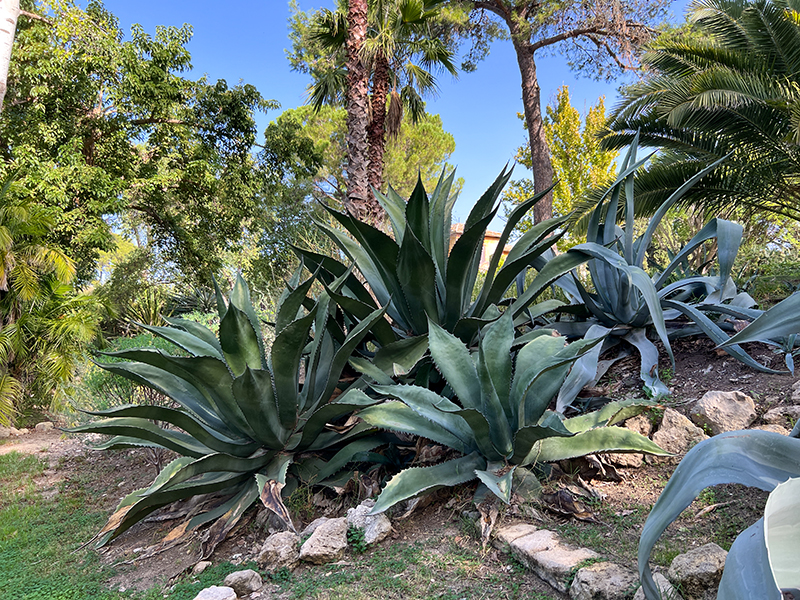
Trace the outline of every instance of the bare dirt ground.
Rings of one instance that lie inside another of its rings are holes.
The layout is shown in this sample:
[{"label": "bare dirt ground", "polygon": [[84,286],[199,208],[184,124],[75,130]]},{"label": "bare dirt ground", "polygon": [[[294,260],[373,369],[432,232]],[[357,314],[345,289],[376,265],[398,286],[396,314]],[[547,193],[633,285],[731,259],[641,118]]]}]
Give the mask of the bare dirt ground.
[{"label": "bare dirt ground", "polygon": [[[600,497],[585,500],[591,519],[582,521],[550,512],[543,505],[524,510],[514,507],[501,509],[500,524],[526,520],[554,529],[576,544],[591,547],[622,563],[634,566],[639,533],[649,510],[666,483],[674,467],[666,464],[649,464],[637,469],[619,469],[620,481],[591,480],[590,484]],[[150,483],[156,472],[142,451],[92,452],[80,438],[53,431],[0,440],[0,454],[15,451],[47,457],[50,465],[38,482],[45,496],[57,493],[59,480],[90,475],[96,483],[98,506],[110,514],[123,496]],[[715,350],[713,343],[705,339],[677,340],[673,347],[676,358],[675,374],[670,376],[671,364],[663,351],[661,365],[673,394],[661,404],[688,414],[693,402],[710,390],[741,391],[755,399],[758,414],[783,403],[791,403],[791,390],[795,377],[760,373]],[[766,499],[766,493],[730,484],[707,490],[667,532],[653,555],[653,563],[666,567],[674,556],[710,541],[728,546],[737,533],[757,519]],[[112,588],[143,589],[164,584],[199,561],[199,542],[195,539],[141,561],[141,557],[174,527],[176,522],[159,520],[156,515],[132,528],[100,552],[104,562],[118,565],[116,577],[108,583]],[[468,509],[471,491],[469,487],[442,494],[404,521],[396,521],[394,537],[383,544],[448,539],[467,548],[478,549],[479,544],[463,512]],[[212,561],[245,562],[253,558],[266,534],[253,517],[245,519],[216,551]],[[607,396],[614,398],[641,395],[637,360],[631,357],[619,362],[599,385]],[[761,362],[779,370],[784,368],[783,359],[765,346],[753,344],[747,350]],[[507,567],[492,549],[483,554],[487,574]],[[532,581],[530,585],[553,598],[559,598],[549,587]],[[562,479],[545,485],[548,491],[571,483]]]}]

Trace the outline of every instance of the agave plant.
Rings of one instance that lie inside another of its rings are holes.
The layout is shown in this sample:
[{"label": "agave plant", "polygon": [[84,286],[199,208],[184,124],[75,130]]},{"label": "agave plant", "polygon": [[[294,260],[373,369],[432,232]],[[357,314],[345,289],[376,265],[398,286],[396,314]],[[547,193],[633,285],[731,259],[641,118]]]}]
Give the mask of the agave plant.
[{"label": "agave plant", "polygon": [[182,524],[182,532],[217,519],[203,553],[208,555],[258,497],[291,526],[291,522],[281,498],[281,491],[288,491],[298,475],[317,483],[342,470],[355,456],[383,443],[383,437],[363,423],[342,432],[328,426],[356,407],[343,401],[347,394],[336,398],[335,392],[348,386],[339,379],[351,353],[384,312],[377,309],[337,342],[325,326],[333,307],[325,294],[307,312],[302,310],[300,292],[287,293],[277,312],[275,340],[268,353],[263,343],[259,322],[251,304],[247,285],[239,277],[227,303],[218,291],[219,338],[200,324],[171,318],[171,327],[145,327],[151,332],[177,345],[186,355],[179,356],[153,349],[126,350],[110,354],[128,361],[102,364],[102,368],[154,389],[173,400],[177,407],[130,405],[94,413],[102,419],[70,430],[113,435],[98,449],[143,446],[171,449],[182,456],[163,469],[151,486],[126,496],[98,535],[100,545],[105,544],[156,509],[175,501],[199,495],[212,495],[204,511]]},{"label": "agave plant", "polygon": [[800,439],[760,430],[748,430],[724,433],[704,441],[692,448],[679,464],[649,515],[640,538],[638,562],[640,578],[647,600],[660,600],[661,596],[649,567],[650,552],[663,532],[697,496],[705,487],[726,483],[738,483],[771,491],[763,517],[737,537],[730,549],[717,597],[733,600],[748,600],[754,598],[781,600],[785,591],[800,597],[800,576],[798,572],[797,535],[800,530],[800,522],[797,518],[800,500]]},{"label": "agave plant", "polygon": [[[418,435],[457,450],[464,456],[431,467],[406,469],[389,482],[379,497],[373,512],[381,512],[396,503],[434,487],[459,484],[478,478],[505,503],[509,501],[514,469],[537,462],[553,461],[602,452],[640,452],[666,454],[656,444],[639,434],[620,427],[606,427],[642,411],[641,407],[628,402],[611,403],[598,412],[567,419],[548,408],[558,393],[573,363],[602,339],[584,340],[567,345],[564,338],[549,330],[536,330],[527,342],[515,339],[511,310],[507,310],[500,318],[483,330],[477,352],[472,356],[464,343],[432,321],[428,324],[430,353],[434,362],[446,381],[448,394],[413,385],[389,385],[392,381],[378,370],[371,371],[377,381],[372,387],[380,394],[393,400],[362,409],[358,416],[376,427]],[[521,345],[514,361],[512,348]]]},{"label": "agave plant", "polygon": [[[647,391],[654,397],[669,394],[668,388],[658,378],[658,351],[645,333],[652,326],[675,366],[669,337],[703,332],[719,345],[729,338],[723,327],[733,327],[709,318],[709,313],[750,320],[761,313],[752,309],[754,302],[746,293],[738,294],[730,275],[743,233],[741,225],[719,218],[711,219],[671,260],[667,266],[649,275],[645,269],[647,256],[655,232],[667,212],[705,175],[718,165],[719,160],[688,180],[665,201],[650,220],[642,236],[634,238],[634,174],[650,157],[636,161],[637,137],[623,160],[616,181],[603,195],[588,220],[587,242],[574,247],[570,252],[579,252],[592,257],[587,266],[592,290],[586,288],[577,276],[563,277],[556,283],[576,302],[584,305],[588,319],[582,324],[569,323],[569,332],[581,334],[596,322],[636,347],[641,355],[641,376]],[[715,240],[717,245],[718,272],[715,276],[697,275],[676,279],[690,254],[710,240]],[[765,372],[777,372],[762,366],[736,344],[727,347],[727,351],[745,364]],[[694,326],[669,329],[667,324],[683,314]],[[617,223],[620,212],[624,219],[623,227]]]},{"label": "agave plant", "polygon": [[794,375],[794,361],[793,356],[797,351],[797,337],[800,332],[800,293],[794,293],[757,317],[753,322],[729,339],[722,342],[720,346],[727,348],[729,346],[749,342],[757,341],[777,346],[784,352],[787,366],[790,372]]},{"label": "agave plant", "polygon": [[509,216],[481,286],[476,290],[484,238],[488,227],[498,210],[500,192],[512,173],[505,169],[474,206],[465,222],[463,233],[450,248],[452,212],[456,197],[450,193],[454,175],[442,176],[429,198],[420,180],[407,202],[391,189],[386,195],[375,193],[389,217],[391,236],[346,214],[327,209],[345,231],[319,223],[361,275],[365,284],[341,261],[301,249],[296,250],[350,319],[359,319],[384,305],[389,320],[374,329],[375,342],[382,347],[399,341],[418,350],[417,357],[425,351],[424,340],[416,346],[408,339],[426,335],[430,322],[452,333],[466,343],[472,343],[481,327],[500,317],[499,303],[507,303],[507,310],[516,318],[558,277],[589,258],[578,252],[553,258],[537,275],[525,292],[518,297],[505,299],[506,293],[518,277],[561,237],[566,217],[550,220],[539,224],[517,241],[501,267],[502,253],[514,227],[544,194],[539,194],[517,207]]}]

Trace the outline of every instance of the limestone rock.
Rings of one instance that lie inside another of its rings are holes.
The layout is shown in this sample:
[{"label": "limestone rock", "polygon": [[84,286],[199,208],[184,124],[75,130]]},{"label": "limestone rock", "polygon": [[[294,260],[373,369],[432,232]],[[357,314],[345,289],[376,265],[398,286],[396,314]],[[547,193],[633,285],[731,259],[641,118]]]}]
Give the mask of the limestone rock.
[{"label": "limestone rock", "polygon": [[300,538],[295,533],[288,531],[284,531],[272,535],[267,538],[259,552],[256,561],[261,568],[268,572],[273,572],[283,568],[293,569],[298,563],[300,559],[298,549]]},{"label": "limestone rock", "polygon": [[259,573],[251,569],[237,571],[229,574],[224,581],[224,585],[233,589],[238,596],[246,596],[258,590],[263,586],[263,582]]},{"label": "limestone rock", "polygon": [[300,534],[301,537],[311,536],[317,528],[331,519],[327,517],[319,517],[310,523],[306,527]]},{"label": "limestone rock", "polygon": [[348,525],[346,518],[336,518],[328,520],[317,527],[310,537],[302,546],[300,550],[300,559],[317,564],[322,564],[336,561],[342,558],[347,546],[347,540],[346,536]]},{"label": "limestone rock", "polygon": [[764,423],[778,425],[784,427],[792,427],[794,423],[800,419],[800,405],[793,405],[791,406],[780,406],[767,411],[763,416]]},{"label": "limestone rock", "polygon": [[578,565],[587,560],[600,558],[598,554],[586,548],[575,548],[565,543],[556,533],[546,530],[539,530],[513,540],[510,544],[511,551],[519,561],[523,563],[537,575],[556,589],[563,593],[567,591],[569,581],[574,570]]},{"label": "limestone rock", "polygon": [[671,564],[667,575],[672,583],[680,588],[688,598],[702,598],[706,590],[716,588],[721,578],[727,555],[726,551],[714,543],[710,543],[675,557]]},{"label": "limestone rock", "polygon": [[[644,456],[639,453],[611,453],[604,456],[608,461],[615,465],[630,468],[637,468],[642,466],[644,462]],[[645,415],[640,415],[625,420],[624,427],[628,429],[649,438],[652,431],[652,424],[649,418]]]},{"label": "limestone rock", "polygon": [[638,575],[632,570],[610,562],[600,562],[582,568],[578,570],[569,591],[570,599],[575,600],[626,600],[630,597],[630,593],[638,583]]},{"label": "limestone rock", "polygon": [[6,438],[11,436],[11,428],[3,426],[0,426],[0,438]]},{"label": "limestone rock", "polygon": [[777,424],[766,424],[764,425],[759,425],[752,428],[755,429],[774,432],[785,436],[790,433],[789,429]]},{"label": "limestone rock", "polygon": [[367,499],[355,508],[348,509],[346,518],[349,526],[353,526],[364,530],[364,539],[367,545],[371,545],[379,542],[385,539],[393,531],[391,522],[385,514],[371,516],[367,513],[371,511],[375,504],[375,500]]},{"label": "limestone rock", "polygon": [[614,465],[625,468],[640,468],[644,463],[644,456],[639,453],[610,453],[605,455],[606,460],[607,460]]},{"label": "limestone rock", "polygon": [[527,523],[519,523],[513,525],[505,526],[498,529],[495,532],[493,544],[497,549],[505,551],[509,549],[509,545],[515,540],[519,538],[530,534],[538,530],[537,526]]},{"label": "limestone rock", "polygon": [[792,402],[796,403],[800,403],[800,380],[797,380],[792,386],[791,398]]},{"label": "limestone rock", "polygon": [[[660,573],[655,573],[653,576],[655,583],[661,594],[663,600],[683,600],[681,596],[665,576]],[[644,590],[640,587],[634,596],[633,600],[645,600]]]},{"label": "limestone rock", "polygon": [[[672,454],[682,455],[698,443],[708,438],[704,432],[683,415],[671,408],[666,408],[658,431],[654,433],[652,438],[655,443]],[[681,460],[677,457],[665,460],[676,463]]]},{"label": "limestone rock", "polygon": [[35,431],[41,433],[52,431],[54,430],[54,423],[45,421],[35,424]]},{"label": "limestone rock", "polygon": [[692,412],[692,420],[701,427],[710,429],[714,436],[724,432],[745,429],[751,425],[757,417],[753,399],[739,391],[726,392],[718,391],[709,391],[696,403]]},{"label": "limestone rock", "polygon": [[212,586],[201,591],[193,600],[237,600],[237,594],[233,589],[229,587]]},{"label": "limestone rock", "polygon": [[209,561],[200,561],[194,566],[192,571],[194,575],[198,575],[203,573],[206,569],[213,564]]}]

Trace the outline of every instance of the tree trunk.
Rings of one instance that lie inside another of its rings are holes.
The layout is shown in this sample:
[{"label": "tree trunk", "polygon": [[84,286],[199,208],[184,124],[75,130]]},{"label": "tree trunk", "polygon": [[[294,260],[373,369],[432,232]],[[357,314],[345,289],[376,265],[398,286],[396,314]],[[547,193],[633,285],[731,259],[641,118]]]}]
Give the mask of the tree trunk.
[{"label": "tree trunk", "polygon": [[[541,93],[537,77],[535,59],[527,36],[520,35],[518,26],[513,19],[507,22],[509,27],[521,75],[522,95],[525,116],[529,137],[535,194],[543,191],[550,187],[553,183],[554,174],[548,146],[543,125],[541,106]],[[534,222],[539,223],[552,217],[552,192],[538,202],[534,208]]]},{"label": "tree trunk", "polygon": [[7,80],[11,56],[17,21],[20,11],[19,0],[0,0],[0,113],[2,110],[3,103],[7,88]]},{"label": "tree trunk", "polygon": [[389,67],[387,59],[380,51],[376,57],[373,76],[372,101],[372,119],[367,130],[369,149],[369,184],[377,190],[381,190],[383,183],[385,137],[386,106],[389,78]]},{"label": "tree trunk", "polygon": [[347,192],[345,202],[346,209],[357,219],[368,222],[373,222],[380,217],[382,210],[370,193],[368,181],[368,146],[367,133],[369,89],[369,73],[360,56],[367,32],[367,0],[348,0],[348,28],[346,41],[348,86],[347,93]]}]

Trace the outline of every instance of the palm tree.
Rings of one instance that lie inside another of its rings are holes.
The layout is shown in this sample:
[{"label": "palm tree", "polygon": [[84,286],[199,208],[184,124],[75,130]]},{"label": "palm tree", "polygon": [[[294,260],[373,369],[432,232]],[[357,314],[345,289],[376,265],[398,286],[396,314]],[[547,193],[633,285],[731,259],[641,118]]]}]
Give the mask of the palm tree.
[{"label": "palm tree", "polygon": [[75,275],[75,265],[61,250],[46,243],[46,237],[52,228],[52,221],[42,207],[27,199],[15,199],[9,191],[12,184],[9,179],[0,190],[0,422],[8,423],[16,405],[26,396],[40,398],[51,397],[60,385],[69,380],[79,359],[83,345],[95,336],[99,319],[96,301],[88,296],[74,293],[71,283]]},{"label": "palm tree", "polygon": [[[384,155],[387,136],[396,135],[399,131],[404,109],[409,110],[414,123],[425,113],[423,95],[435,93],[437,88],[434,71],[441,70],[456,74],[452,51],[436,34],[436,19],[443,0],[369,0],[367,34],[360,53],[361,62],[369,69],[371,87],[370,110],[367,129],[369,185],[381,190],[384,183]],[[317,43],[325,54],[325,58],[310,69],[314,82],[310,96],[311,103],[318,108],[325,104],[342,105],[348,86],[344,86],[350,71],[342,61],[348,27],[344,1],[340,1],[336,11],[324,9],[316,13],[312,19],[309,38],[301,43]]]},{"label": "palm tree", "polygon": [[651,167],[637,179],[637,211],[650,215],[674,189],[708,165],[724,156],[730,157],[686,195],[683,203],[698,206],[709,212],[768,211],[800,220],[800,33],[800,3],[795,0],[696,0],[690,7],[690,21],[698,31],[685,40],[662,43],[645,54],[642,61],[646,71],[642,80],[626,89],[622,103],[611,114],[605,148],[623,148],[639,130],[641,144],[661,149]]}]

